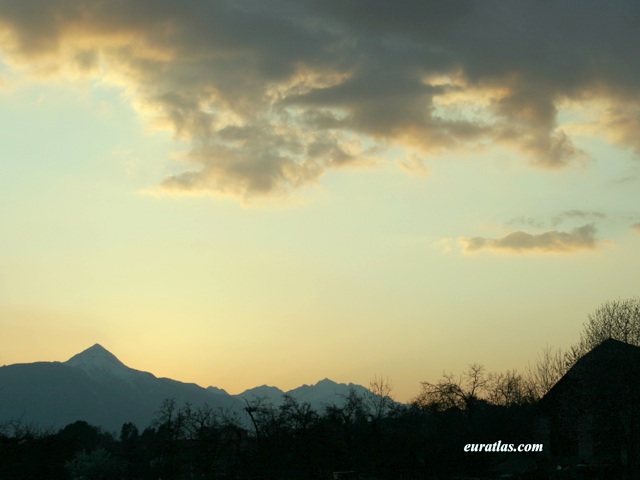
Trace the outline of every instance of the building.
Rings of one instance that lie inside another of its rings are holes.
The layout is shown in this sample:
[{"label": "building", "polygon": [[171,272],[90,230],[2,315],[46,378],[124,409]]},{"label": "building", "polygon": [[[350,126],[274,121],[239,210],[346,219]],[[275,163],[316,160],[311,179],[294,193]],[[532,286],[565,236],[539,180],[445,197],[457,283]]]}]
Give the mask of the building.
[{"label": "building", "polygon": [[556,384],[539,403],[550,449],[550,458],[553,463],[561,465],[590,465],[594,467],[609,465],[608,469],[623,472],[629,478],[640,478],[640,347],[608,339],[583,356]]}]

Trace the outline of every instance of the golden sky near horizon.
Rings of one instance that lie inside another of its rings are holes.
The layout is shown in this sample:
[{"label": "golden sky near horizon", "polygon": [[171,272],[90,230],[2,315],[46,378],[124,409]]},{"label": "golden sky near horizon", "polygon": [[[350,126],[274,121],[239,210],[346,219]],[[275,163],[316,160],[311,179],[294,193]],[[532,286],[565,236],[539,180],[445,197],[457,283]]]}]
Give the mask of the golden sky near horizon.
[{"label": "golden sky near horizon", "polygon": [[398,399],[407,400],[418,392],[420,382],[478,361],[493,371],[526,367],[544,346],[566,347],[576,340],[586,316],[604,301],[639,295],[640,235],[640,64],[634,46],[640,44],[640,8],[636,2],[489,2],[465,1],[409,2],[310,0],[79,1],[0,1],[0,364],[66,359],[98,342],[129,366],[162,376],[223,388],[232,393],[266,383],[287,389],[324,378],[367,385],[375,375],[391,378]]}]

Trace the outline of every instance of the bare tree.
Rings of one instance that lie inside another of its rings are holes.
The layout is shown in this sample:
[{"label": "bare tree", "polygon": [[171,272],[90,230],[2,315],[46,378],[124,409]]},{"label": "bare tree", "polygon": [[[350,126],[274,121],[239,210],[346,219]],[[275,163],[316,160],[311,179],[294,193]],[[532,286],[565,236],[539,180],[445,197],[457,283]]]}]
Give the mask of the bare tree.
[{"label": "bare tree", "polygon": [[270,428],[273,423],[277,413],[276,409],[267,397],[259,396],[261,397],[255,397],[250,400],[243,398],[246,404],[245,411],[249,416],[254,428],[257,438],[261,440],[268,436]]},{"label": "bare tree", "polygon": [[490,375],[488,389],[488,400],[495,405],[511,406],[516,405],[522,405],[534,402],[537,398],[536,392],[534,386],[530,380],[524,376],[520,374],[514,369],[502,373]]},{"label": "bare tree", "polygon": [[307,431],[313,423],[317,421],[318,415],[309,402],[304,402],[300,403],[296,399],[286,393],[283,397],[283,403],[280,405],[278,414],[281,421],[288,428],[293,431]]},{"label": "bare tree", "polygon": [[557,382],[566,372],[571,365],[567,360],[567,354],[560,349],[555,349],[547,345],[542,349],[533,365],[529,364],[525,375],[534,396],[538,399],[542,398]]},{"label": "bare tree", "polygon": [[573,365],[579,358],[604,341],[610,338],[634,345],[640,346],[640,297],[625,299],[620,299],[606,302],[600,306],[589,316],[583,327],[579,342],[570,348],[565,359],[569,365]]},{"label": "bare tree", "polygon": [[16,438],[22,441],[29,440],[37,438],[41,438],[55,433],[53,427],[42,427],[35,423],[25,421],[23,416],[16,419],[6,421],[0,424],[0,436],[4,435],[4,436]]},{"label": "bare tree", "polygon": [[344,426],[347,431],[354,425],[367,420],[367,410],[364,398],[351,386],[346,395],[340,395],[343,399],[343,404],[331,403],[325,406],[325,414],[327,418],[335,420]]},{"label": "bare tree", "polygon": [[478,364],[472,364],[457,380],[452,373],[445,374],[437,383],[421,382],[421,391],[412,403],[423,408],[432,408],[442,411],[451,408],[457,408],[464,411],[469,412],[475,403],[485,394],[489,379],[483,366]]},{"label": "bare tree", "polygon": [[384,378],[381,376],[374,376],[374,378],[370,380],[369,387],[369,392],[367,393],[365,401],[369,409],[370,415],[373,420],[379,420],[390,412],[394,404],[392,393],[393,389],[393,385],[388,377]]},{"label": "bare tree", "polygon": [[186,414],[191,413],[191,407],[187,402],[186,409],[180,409],[175,398],[166,398],[163,402],[160,408],[156,413],[152,425],[163,433],[169,446],[173,447],[176,442],[184,437],[185,431],[185,424]]}]

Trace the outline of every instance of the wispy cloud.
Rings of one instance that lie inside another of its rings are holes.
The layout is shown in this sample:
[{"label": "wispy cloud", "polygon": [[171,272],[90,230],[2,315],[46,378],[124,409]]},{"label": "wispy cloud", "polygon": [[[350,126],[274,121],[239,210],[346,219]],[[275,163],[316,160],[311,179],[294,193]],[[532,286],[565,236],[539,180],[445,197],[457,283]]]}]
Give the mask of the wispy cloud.
[{"label": "wispy cloud", "polygon": [[182,4],[161,0],[140,0],[133,2],[5,0],[0,2],[0,26],[4,31],[0,52],[7,62],[34,75],[97,75],[126,87],[137,109],[157,125],[166,127],[193,146],[186,171],[162,180],[160,188],[177,193],[223,192],[241,196],[282,194],[315,181],[329,169],[361,164],[371,144],[401,146],[407,153],[407,161],[452,148],[473,148],[479,144],[504,143],[525,152],[533,166],[559,169],[582,155],[558,122],[558,102],[587,95],[603,97],[612,105],[605,128],[617,132],[613,142],[637,149],[640,64],[635,47],[640,41],[637,6],[632,2],[614,2],[604,10],[588,0],[578,10],[572,2],[555,2],[552,8],[533,0],[508,2],[461,0],[428,2],[371,0],[367,2],[335,0],[196,0]]},{"label": "wispy cloud", "polygon": [[556,227],[568,221],[574,220],[583,221],[598,221],[606,219],[607,215],[601,212],[595,211],[590,211],[575,209],[570,209],[562,212],[552,217],[550,221],[544,221],[534,217],[525,215],[522,215],[512,218],[504,224],[508,226],[525,226],[540,229],[548,225],[552,227]]},{"label": "wispy cloud", "polygon": [[497,251],[503,251],[515,253],[541,252],[546,253],[571,253],[582,250],[592,250],[598,247],[595,225],[587,224],[567,232],[562,232],[554,230],[539,234],[533,234],[522,231],[517,231],[497,239],[480,237],[464,238],[460,240],[466,253],[473,253],[485,249]]},{"label": "wispy cloud", "polygon": [[638,154],[640,154],[640,139],[637,133],[640,129],[640,112],[636,103],[624,104],[619,103],[608,109],[607,113],[603,119],[605,125],[610,139],[614,142],[618,144],[630,147]]},{"label": "wispy cloud", "polygon": [[544,226],[545,223],[530,216],[521,215],[513,218],[506,222],[506,226],[519,225],[523,225],[536,228],[540,228]]},{"label": "wispy cloud", "polygon": [[606,216],[604,213],[595,211],[587,211],[574,209],[565,211],[555,216],[551,221],[552,226],[556,226],[561,224],[568,220],[574,219],[585,220],[602,220],[606,218]]}]

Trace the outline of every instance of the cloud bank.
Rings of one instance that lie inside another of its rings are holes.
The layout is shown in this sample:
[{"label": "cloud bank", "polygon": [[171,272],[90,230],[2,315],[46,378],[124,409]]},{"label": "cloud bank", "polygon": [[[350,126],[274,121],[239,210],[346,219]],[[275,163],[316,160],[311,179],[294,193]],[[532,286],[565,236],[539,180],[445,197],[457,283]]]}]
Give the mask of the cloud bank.
[{"label": "cloud bank", "polygon": [[557,120],[561,102],[594,98],[603,99],[611,106],[602,124],[603,135],[614,133],[613,142],[639,151],[640,63],[635,46],[640,44],[640,5],[636,2],[572,2],[439,0],[430,2],[371,0],[194,0],[185,3],[166,0],[108,1],[88,0],[0,0],[0,54],[10,65],[38,75],[95,75],[124,86],[138,109],[159,126],[168,128],[192,145],[186,170],[161,181],[161,188],[172,192],[197,194],[219,192],[242,196],[282,194],[317,180],[326,170],[361,165],[374,151],[396,145],[411,155],[423,156],[451,149],[473,149],[479,145],[504,144],[524,152],[530,163],[541,168],[561,168],[582,155]]},{"label": "cloud bank", "polygon": [[539,252],[550,253],[571,253],[582,250],[594,250],[598,244],[595,236],[597,230],[593,224],[587,224],[568,232],[550,231],[540,234],[532,234],[521,231],[516,231],[498,239],[479,237],[460,239],[466,253],[473,253],[484,249],[517,253]]}]

